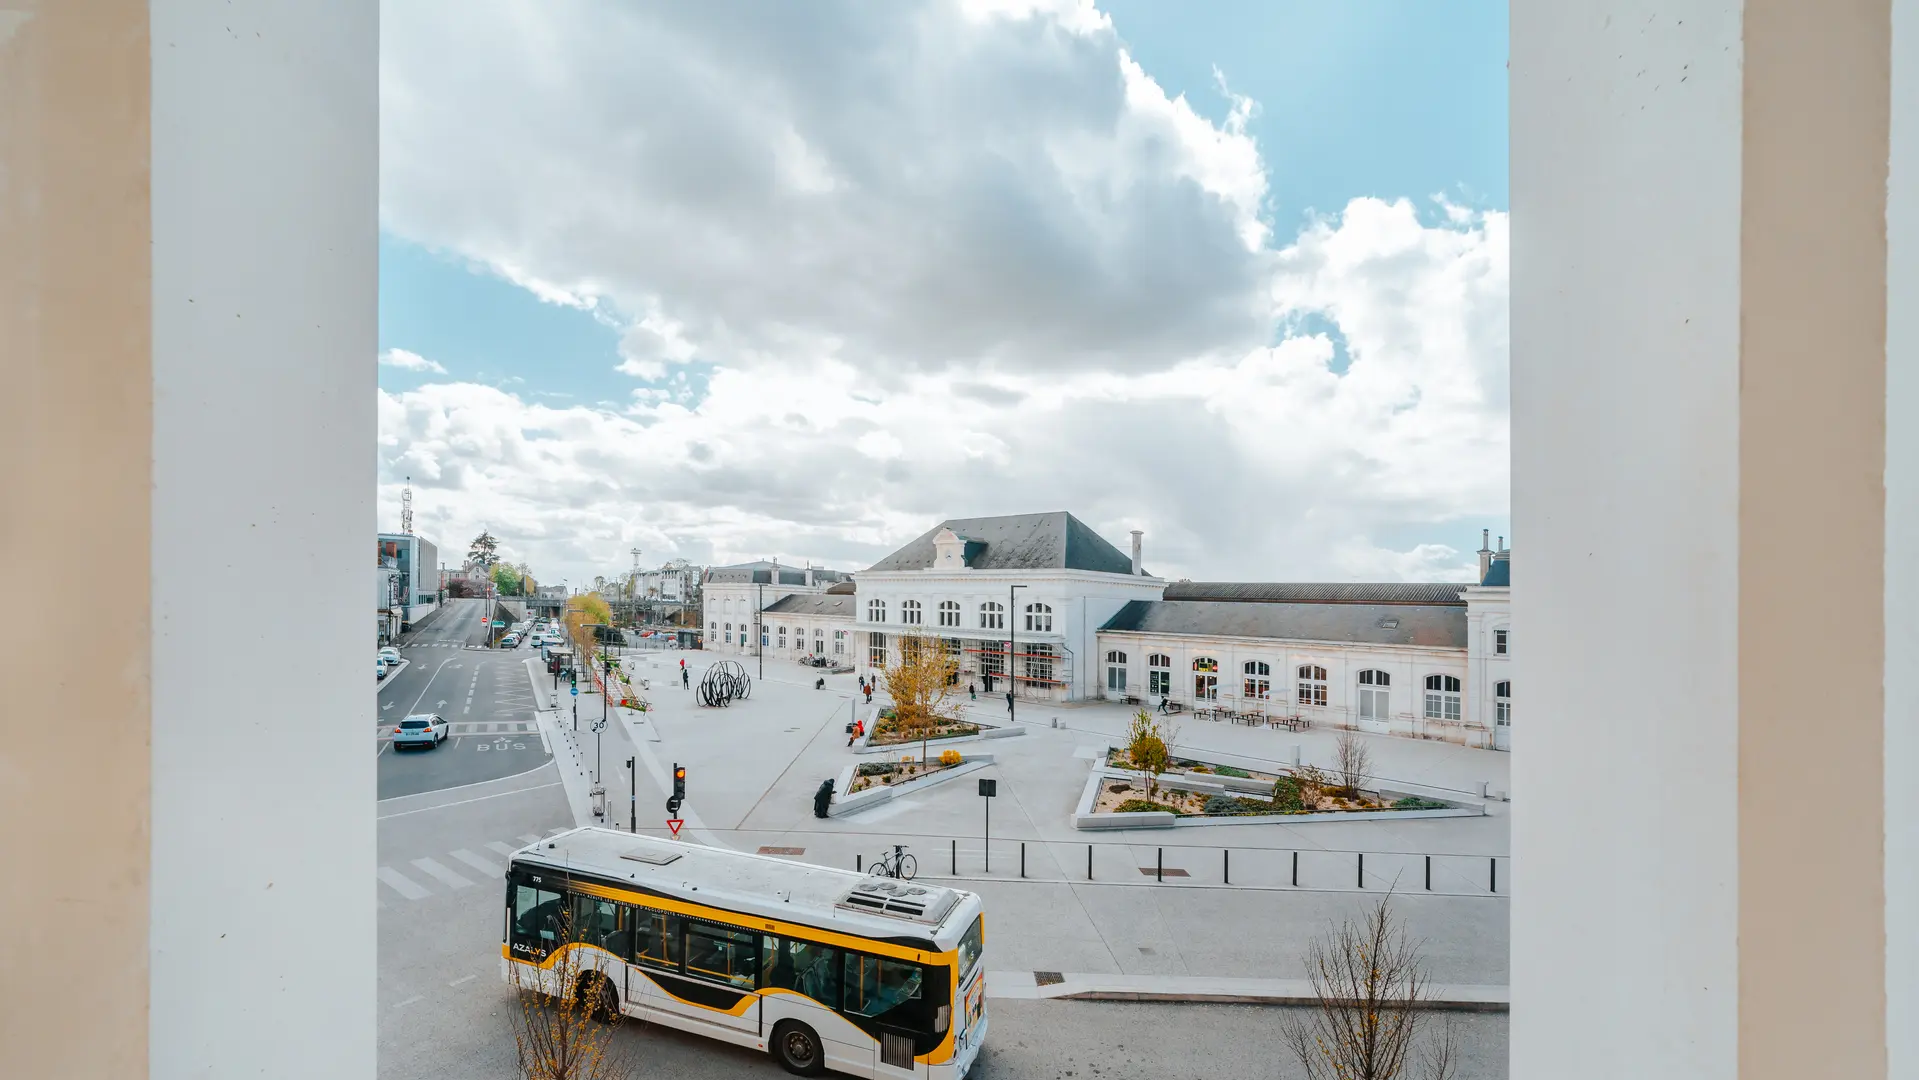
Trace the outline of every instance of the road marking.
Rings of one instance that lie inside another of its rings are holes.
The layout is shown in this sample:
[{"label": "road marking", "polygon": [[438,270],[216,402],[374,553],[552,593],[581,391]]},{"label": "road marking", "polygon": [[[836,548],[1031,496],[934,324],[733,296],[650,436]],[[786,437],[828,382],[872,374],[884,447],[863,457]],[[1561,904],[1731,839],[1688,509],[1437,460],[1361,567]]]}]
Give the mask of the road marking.
[{"label": "road marking", "polygon": [[457,987],[475,979],[478,975],[469,975],[449,982],[448,987]]},{"label": "road marking", "polygon": [[515,848],[502,842],[490,842],[485,845],[486,847],[502,856],[510,858],[516,850]]},{"label": "road marking", "polygon": [[429,895],[428,891],[397,871],[389,867],[381,866],[377,872],[378,879],[393,889],[404,898],[410,900],[418,900]]},{"label": "road marking", "polygon": [[473,886],[472,882],[431,858],[412,859],[410,863],[423,872],[451,887],[456,889]]},{"label": "road marking", "polygon": [[504,876],[504,870],[496,864],[466,849],[460,849],[450,852],[450,856],[491,877],[499,878]]},{"label": "road marking", "polygon": [[422,1000],[421,996],[417,995],[397,1003],[392,1007],[398,1009],[418,1002]]},{"label": "road marking", "polygon": [[[473,798],[380,815],[376,820],[383,820],[487,800],[541,790],[562,785],[557,781],[551,783],[516,789]],[[521,773],[499,779],[508,780],[547,768],[547,763]],[[470,787],[499,782],[497,781],[483,781],[475,784],[461,786]],[[440,792],[417,793],[421,794],[437,794],[454,789],[444,789]],[[410,798],[416,796],[396,796],[395,798]]]},{"label": "road marking", "polygon": [[471,713],[471,707],[469,705],[463,708],[463,714]]}]

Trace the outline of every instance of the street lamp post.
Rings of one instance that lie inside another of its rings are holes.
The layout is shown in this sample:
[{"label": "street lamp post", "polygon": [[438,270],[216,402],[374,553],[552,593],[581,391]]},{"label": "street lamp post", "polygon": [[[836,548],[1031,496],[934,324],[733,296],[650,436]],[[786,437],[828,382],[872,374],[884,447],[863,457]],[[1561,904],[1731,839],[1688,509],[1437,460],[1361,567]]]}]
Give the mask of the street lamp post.
[{"label": "street lamp post", "polygon": [[1008,646],[1006,671],[1008,692],[1009,723],[1016,721],[1016,683],[1014,674],[1016,662],[1015,652],[1017,619],[1016,610],[1016,589],[1029,587],[1017,584],[1009,585],[1008,626]]},{"label": "street lamp post", "polygon": [[763,622],[764,600],[764,584],[757,584],[758,593],[755,630],[756,651],[758,655],[758,676],[762,681],[764,677],[764,659],[763,655],[765,636]]}]

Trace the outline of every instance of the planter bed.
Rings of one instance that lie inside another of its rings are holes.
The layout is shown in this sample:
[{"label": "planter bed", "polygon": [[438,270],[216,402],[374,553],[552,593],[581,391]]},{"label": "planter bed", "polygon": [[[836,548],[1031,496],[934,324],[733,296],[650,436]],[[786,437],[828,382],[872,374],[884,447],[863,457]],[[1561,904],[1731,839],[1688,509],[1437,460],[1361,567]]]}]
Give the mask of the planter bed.
[{"label": "planter bed", "polygon": [[1161,827],[1238,824],[1484,816],[1485,809],[1394,792],[1361,791],[1358,799],[1319,794],[1310,806],[1278,807],[1270,800],[1271,784],[1262,793],[1245,795],[1243,785],[1254,778],[1189,772],[1158,774],[1154,793],[1149,797],[1136,772],[1095,766],[1073,818],[1076,829]]},{"label": "planter bed", "polygon": [[992,755],[966,755],[959,764],[948,766],[939,766],[911,778],[888,784],[872,784],[857,791],[849,790],[860,777],[858,773],[872,765],[847,765],[836,779],[834,793],[828,804],[828,817],[839,817],[852,814],[893,799],[985,768],[993,762]]}]

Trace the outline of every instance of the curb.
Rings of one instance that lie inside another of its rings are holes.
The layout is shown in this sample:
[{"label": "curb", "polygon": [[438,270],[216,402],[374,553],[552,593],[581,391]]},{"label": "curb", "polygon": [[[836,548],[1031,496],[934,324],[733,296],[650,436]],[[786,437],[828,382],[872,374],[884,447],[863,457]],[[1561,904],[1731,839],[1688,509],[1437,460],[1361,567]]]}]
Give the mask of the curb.
[{"label": "curb", "polygon": [[[1273,1007],[1320,1007],[1321,1001],[1308,980],[1189,976],[1155,976],[1008,971],[987,972],[988,996],[1002,999],[1107,1002],[1259,1005]],[[1415,1007],[1420,1011],[1498,1013],[1510,1012],[1510,986],[1441,985],[1431,987],[1430,996]]]},{"label": "curb", "polygon": [[[1219,994],[1139,991],[1086,991],[1060,995],[1054,999],[1099,1002],[1118,1002],[1259,1005],[1273,1007],[1316,1007],[1320,1005],[1319,998],[1307,996],[1224,993]],[[1418,1011],[1484,1013],[1509,1013],[1511,1004],[1501,1001],[1430,999],[1417,1006]]]}]

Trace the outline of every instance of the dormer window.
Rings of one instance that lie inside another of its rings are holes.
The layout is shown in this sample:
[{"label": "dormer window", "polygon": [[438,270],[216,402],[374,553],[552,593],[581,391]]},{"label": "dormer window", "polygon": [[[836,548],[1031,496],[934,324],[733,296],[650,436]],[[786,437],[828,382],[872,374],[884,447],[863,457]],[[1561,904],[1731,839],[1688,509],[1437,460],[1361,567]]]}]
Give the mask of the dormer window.
[{"label": "dormer window", "polygon": [[950,529],[944,529],[934,538],[935,554],[932,568],[942,570],[958,570],[967,568],[967,555],[968,539],[955,533]]}]

